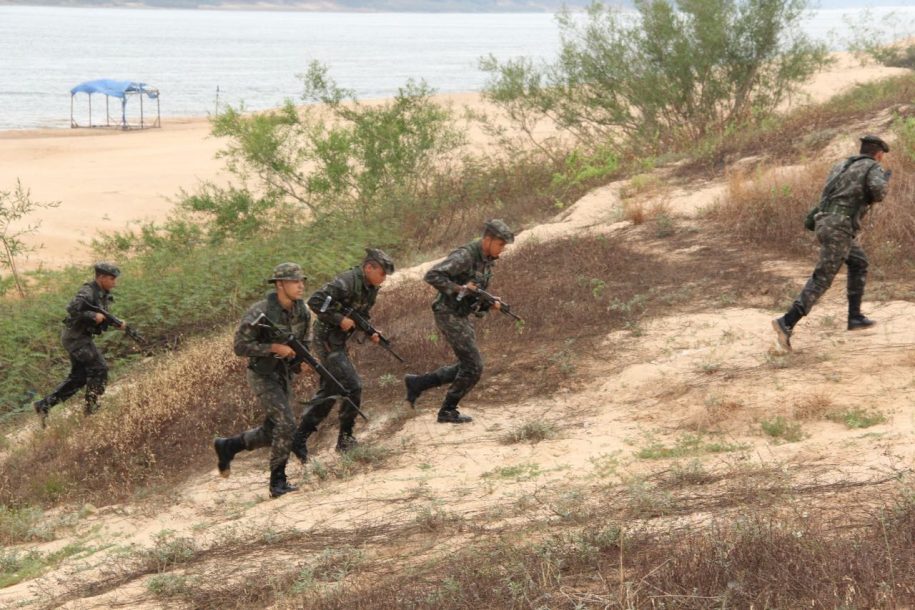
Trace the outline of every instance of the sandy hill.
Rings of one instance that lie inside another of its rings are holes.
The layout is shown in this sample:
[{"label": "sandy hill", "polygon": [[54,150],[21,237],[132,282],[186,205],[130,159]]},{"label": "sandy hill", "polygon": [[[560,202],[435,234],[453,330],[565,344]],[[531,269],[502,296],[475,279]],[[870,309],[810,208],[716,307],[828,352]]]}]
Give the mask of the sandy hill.
[{"label": "sandy hill", "polygon": [[[396,400],[400,373],[380,350],[362,354],[388,376],[377,384],[396,388],[367,403],[374,419],[357,430],[364,446],[356,458],[346,459],[332,452],[333,429],[320,436],[312,464],[289,469],[302,491],[271,501],[266,494],[266,452],[239,455],[229,479],[218,478],[212,458],[193,465],[193,473],[171,489],[153,489],[126,502],[60,507],[44,516],[45,539],[15,547],[12,553],[58,558],[36,576],[0,590],[0,606],[45,608],[174,607],[395,607],[397,589],[441,591],[420,566],[494,540],[525,539],[618,527],[633,531],[705,524],[758,507],[851,514],[877,506],[907,474],[915,456],[911,344],[915,341],[915,305],[907,301],[867,302],[867,312],[881,322],[874,330],[852,334],[844,331],[844,296],[838,287],[800,328],[792,355],[775,351],[770,323],[777,297],[799,287],[810,263],[743,249],[707,228],[698,212],[728,192],[725,182],[680,182],[658,169],[663,182],[638,196],[664,213],[637,225],[623,211],[635,188],[628,180],[597,189],[548,223],[523,231],[504,264],[542,264],[579,244],[607,246],[606,278],[635,273],[654,287],[631,296],[603,297],[623,285],[590,283],[605,318],[581,327],[558,319],[529,355],[488,348],[489,372],[464,408],[477,419],[470,425],[455,427],[433,423],[438,393],[422,399],[416,413]],[[516,607],[577,607],[650,606],[652,590],[597,585],[592,581],[566,580],[545,597]],[[418,291],[421,267],[400,272],[380,300],[400,300]],[[207,345],[216,366],[233,366],[226,331]],[[473,607],[463,592],[448,604],[434,596],[417,607]],[[517,310],[531,313],[549,303],[518,302]],[[601,329],[572,344],[582,328]],[[424,308],[415,323],[432,327]],[[492,319],[483,334],[508,320]],[[23,431],[19,443],[40,431]]]}]

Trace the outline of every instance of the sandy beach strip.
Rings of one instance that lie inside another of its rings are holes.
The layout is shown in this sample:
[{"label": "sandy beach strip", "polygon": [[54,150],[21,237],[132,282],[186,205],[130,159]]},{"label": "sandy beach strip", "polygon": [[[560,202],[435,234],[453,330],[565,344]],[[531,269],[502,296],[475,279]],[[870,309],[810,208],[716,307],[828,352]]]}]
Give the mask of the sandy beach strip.
[{"label": "sandy beach strip", "polygon": [[[163,219],[172,207],[174,198],[181,189],[192,190],[202,181],[224,183],[229,179],[216,155],[221,147],[220,141],[210,136],[210,125],[206,118],[163,118],[163,128],[141,131],[48,129],[0,132],[0,191],[12,190],[18,177],[31,192],[34,200],[61,201],[60,207],[34,216],[43,222],[38,233],[28,238],[28,243],[44,246],[19,266],[25,269],[57,267],[72,263],[82,264],[90,261],[88,242],[96,232],[123,229],[132,222]],[[844,52],[829,69],[817,75],[805,89],[808,102],[820,102],[856,84],[907,72],[903,69],[861,65]],[[440,101],[451,104],[458,110],[466,106],[478,111],[487,110],[478,93],[438,95]],[[472,129],[470,136],[470,146],[485,147],[488,141],[480,129]]]}]

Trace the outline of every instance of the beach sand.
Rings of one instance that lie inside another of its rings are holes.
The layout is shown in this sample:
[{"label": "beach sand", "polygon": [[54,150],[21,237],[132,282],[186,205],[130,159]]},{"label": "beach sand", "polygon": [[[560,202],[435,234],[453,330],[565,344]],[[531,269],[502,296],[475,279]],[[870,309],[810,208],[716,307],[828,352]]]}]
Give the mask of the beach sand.
[{"label": "beach sand", "polygon": [[[37,201],[61,201],[60,207],[35,214],[30,221],[41,220],[40,231],[26,239],[27,244],[44,246],[19,265],[24,269],[88,263],[92,258],[87,244],[96,232],[124,229],[132,222],[164,219],[173,205],[173,199],[181,189],[191,190],[202,181],[225,183],[228,179],[221,160],[215,157],[222,144],[210,135],[208,119],[165,119],[161,129],[127,132],[103,130],[40,130],[0,132],[0,192],[14,189],[17,177]],[[835,64],[814,78],[805,91],[807,101],[819,102],[855,84],[907,72],[901,69],[859,65],[849,54],[837,54]],[[466,105],[477,111],[487,110],[477,93],[439,96],[442,101],[453,104],[457,110]],[[473,129],[470,136],[471,146],[485,147],[488,141],[480,129]]]}]

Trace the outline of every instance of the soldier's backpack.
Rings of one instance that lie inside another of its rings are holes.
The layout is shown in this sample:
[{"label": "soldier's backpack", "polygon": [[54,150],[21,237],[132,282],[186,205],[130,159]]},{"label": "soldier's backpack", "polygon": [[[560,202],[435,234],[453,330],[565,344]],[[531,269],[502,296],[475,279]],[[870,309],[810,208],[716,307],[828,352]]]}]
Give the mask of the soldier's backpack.
[{"label": "soldier's backpack", "polygon": [[811,208],[804,220],[804,226],[807,231],[815,231],[815,217],[821,211],[823,204],[827,202],[831,197],[840,177],[856,162],[863,159],[872,159],[872,157],[865,155],[858,155],[849,158],[845,163],[839,173],[827,183],[822,192],[820,200]]}]

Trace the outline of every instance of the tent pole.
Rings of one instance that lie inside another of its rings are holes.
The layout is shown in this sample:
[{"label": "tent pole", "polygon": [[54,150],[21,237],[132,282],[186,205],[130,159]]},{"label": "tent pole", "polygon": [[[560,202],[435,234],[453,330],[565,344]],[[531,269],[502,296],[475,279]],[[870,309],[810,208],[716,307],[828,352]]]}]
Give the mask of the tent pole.
[{"label": "tent pole", "polygon": [[71,93],[71,128],[75,128],[74,118],[73,114],[74,110],[74,94]]},{"label": "tent pole", "polygon": [[143,103],[143,98],[142,91],[139,96],[140,100],[141,111],[140,120],[140,128],[142,129],[144,128]]},{"label": "tent pole", "polygon": [[91,93],[89,93],[89,126],[91,129],[92,125],[92,114]]},{"label": "tent pole", "polygon": [[122,100],[122,115],[121,126],[122,130],[127,130],[126,111],[126,95]]},{"label": "tent pole", "polygon": [[110,127],[110,123],[109,104],[109,99],[110,99],[108,95],[106,95],[106,127]]},{"label": "tent pole", "polygon": [[157,105],[157,116],[156,127],[160,127],[161,129],[161,115],[160,98],[158,92],[156,97]]}]

